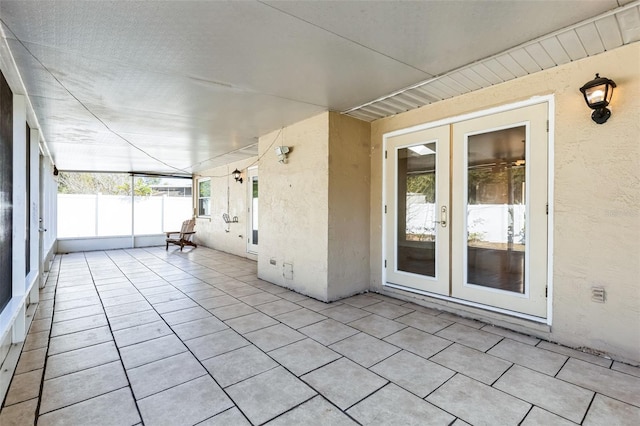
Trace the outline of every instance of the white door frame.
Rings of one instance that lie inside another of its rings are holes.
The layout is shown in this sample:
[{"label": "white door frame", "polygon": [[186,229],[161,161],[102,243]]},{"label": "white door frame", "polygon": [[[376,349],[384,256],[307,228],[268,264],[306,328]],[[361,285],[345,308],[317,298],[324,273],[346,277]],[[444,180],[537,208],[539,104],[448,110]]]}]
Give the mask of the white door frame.
[{"label": "white door frame", "polygon": [[258,244],[254,244],[253,237],[253,221],[254,217],[253,194],[253,183],[254,179],[258,181],[258,166],[254,166],[247,169],[247,242],[247,252],[253,254],[258,254]]},{"label": "white door frame", "polygon": [[479,308],[550,325],[553,319],[553,281],[554,237],[553,233],[554,225],[554,159],[555,97],[552,95],[536,96],[526,100],[465,114],[390,132],[383,135],[382,176],[386,177],[388,172],[384,154],[388,147],[388,139],[401,135],[468,120],[538,104],[547,103],[548,109],[547,117],[549,125],[547,163],[548,170],[547,181],[548,190],[547,249],[547,311],[546,318],[542,318],[491,306],[484,305],[474,302],[463,300],[393,284],[387,282],[386,260],[391,254],[387,252],[387,227],[385,215],[385,207],[394,201],[388,198],[386,184],[382,183],[382,202],[380,208],[382,220],[381,273],[383,286],[402,290],[473,307]]}]

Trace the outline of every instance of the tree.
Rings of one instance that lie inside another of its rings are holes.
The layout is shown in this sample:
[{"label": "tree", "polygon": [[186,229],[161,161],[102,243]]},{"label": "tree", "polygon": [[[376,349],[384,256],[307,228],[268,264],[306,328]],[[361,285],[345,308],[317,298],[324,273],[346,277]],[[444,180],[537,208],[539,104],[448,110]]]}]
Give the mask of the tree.
[{"label": "tree", "polygon": [[[88,173],[60,172],[58,179],[58,192],[65,194],[95,194],[100,193],[106,195],[130,195],[131,187],[131,178],[128,174],[108,173]],[[159,180],[156,178],[151,178],[137,177],[134,181],[134,194],[137,196],[148,196],[153,195],[153,190],[150,185]]]}]

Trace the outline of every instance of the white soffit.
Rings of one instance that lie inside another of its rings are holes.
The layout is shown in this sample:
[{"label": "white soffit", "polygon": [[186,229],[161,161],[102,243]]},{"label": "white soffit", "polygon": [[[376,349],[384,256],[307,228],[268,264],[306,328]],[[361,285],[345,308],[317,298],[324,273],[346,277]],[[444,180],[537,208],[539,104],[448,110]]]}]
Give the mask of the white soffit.
[{"label": "white soffit", "polygon": [[564,29],[539,38],[485,59],[456,69],[364,104],[347,110],[342,113],[366,121],[372,121],[421,107],[429,104],[501,83],[526,75],[598,54],[640,40],[640,1],[635,1],[624,6]]}]

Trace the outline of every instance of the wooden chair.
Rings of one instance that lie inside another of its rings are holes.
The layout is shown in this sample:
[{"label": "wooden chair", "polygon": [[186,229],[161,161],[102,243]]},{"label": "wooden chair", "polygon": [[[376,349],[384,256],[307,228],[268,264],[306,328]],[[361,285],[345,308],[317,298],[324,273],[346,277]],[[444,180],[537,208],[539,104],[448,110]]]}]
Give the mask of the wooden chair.
[{"label": "wooden chair", "polygon": [[[191,241],[192,237],[195,233],[194,229],[195,227],[195,219],[191,219],[183,222],[180,232],[166,232],[166,250],[168,250],[169,244],[173,244],[180,245],[180,252],[183,248],[186,245],[197,247],[195,243]],[[171,238],[172,235],[179,235],[179,238]]]}]

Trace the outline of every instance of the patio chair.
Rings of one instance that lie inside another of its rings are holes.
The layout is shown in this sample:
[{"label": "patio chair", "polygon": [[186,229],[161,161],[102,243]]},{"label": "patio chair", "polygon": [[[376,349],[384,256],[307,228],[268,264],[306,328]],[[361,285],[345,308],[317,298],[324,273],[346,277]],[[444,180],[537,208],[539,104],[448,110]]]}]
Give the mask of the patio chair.
[{"label": "patio chair", "polygon": [[[192,238],[195,233],[194,229],[195,227],[195,219],[191,219],[183,222],[180,232],[166,232],[166,250],[168,250],[169,244],[173,244],[180,245],[180,251],[182,251],[185,245],[196,247],[198,246],[193,242],[192,243]],[[178,238],[172,238],[171,235],[179,235]]]}]

